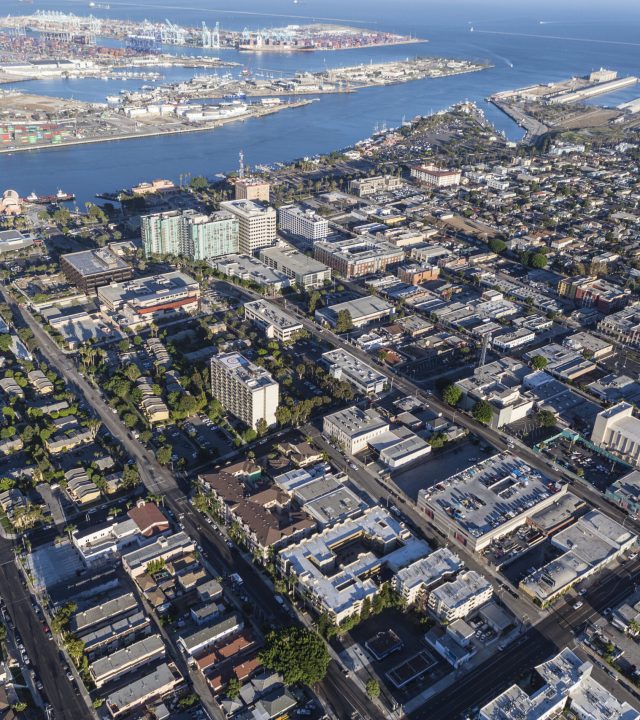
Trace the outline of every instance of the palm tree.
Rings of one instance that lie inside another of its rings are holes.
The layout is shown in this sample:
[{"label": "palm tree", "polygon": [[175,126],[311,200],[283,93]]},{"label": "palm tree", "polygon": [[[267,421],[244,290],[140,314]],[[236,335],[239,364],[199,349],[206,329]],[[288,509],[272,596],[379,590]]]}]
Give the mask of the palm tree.
[{"label": "palm tree", "polygon": [[77,530],[77,526],[74,524],[67,524],[64,529],[64,530],[67,534],[70,540],[71,540],[73,533]]}]

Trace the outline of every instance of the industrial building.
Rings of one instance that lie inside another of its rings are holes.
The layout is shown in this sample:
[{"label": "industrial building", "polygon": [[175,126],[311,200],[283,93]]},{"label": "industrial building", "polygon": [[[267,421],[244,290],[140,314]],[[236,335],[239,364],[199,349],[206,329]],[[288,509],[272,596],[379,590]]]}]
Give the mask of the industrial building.
[{"label": "industrial building", "polygon": [[331,268],[345,278],[359,277],[384,271],[388,268],[401,263],[404,259],[405,255],[403,250],[385,242],[378,242],[370,238],[354,238],[335,243],[324,241],[317,241],[314,245],[314,257]]},{"label": "industrial building", "polygon": [[259,253],[260,260],[268,266],[283,273],[292,280],[298,288],[303,289],[322,287],[325,283],[330,281],[332,276],[331,269],[326,265],[303,254],[291,246],[285,245],[279,245],[261,249]]},{"label": "industrial building", "polygon": [[255,429],[260,420],[264,420],[269,427],[276,424],[275,412],[279,403],[279,385],[272,377],[268,371],[254,364],[238,353],[228,353],[220,355],[216,355],[211,358],[211,384],[213,396],[221,403],[223,407],[250,427]]},{"label": "industrial building", "polygon": [[60,257],[60,266],[68,281],[75,285],[88,294],[95,293],[98,288],[107,284],[125,281],[132,277],[133,271],[131,266],[107,247],[66,254]]},{"label": "industrial building", "polygon": [[575,585],[599,571],[606,565],[630,549],[636,542],[637,536],[627,530],[623,526],[597,510],[592,510],[564,529],[552,536],[551,544],[561,552],[559,556],[533,572],[520,581],[519,587],[539,605],[544,607]]},{"label": "industrial building", "polygon": [[276,304],[261,299],[244,304],[245,318],[253,322],[265,332],[266,337],[277,340],[281,342],[290,342],[303,328],[303,324],[284,311]]},{"label": "industrial building", "polygon": [[429,488],[420,490],[418,496],[418,509],[446,536],[472,551],[481,551],[495,539],[507,534],[524,524],[530,515],[554,503],[562,493],[566,492],[566,485],[556,488],[538,471],[530,467],[522,460],[507,453],[499,453]]},{"label": "industrial building", "polygon": [[348,311],[354,328],[361,327],[373,322],[387,318],[389,318],[395,314],[395,307],[386,301],[374,295],[369,295],[333,305],[317,309],[315,313],[316,319],[335,327],[340,311]]},{"label": "industrial building", "polygon": [[272,245],[276,240],[276,228],[277,214],[275,208],[249,200],[233,200],[220,202],[220,208],[227,211],[237,218],[239,225],[239,250],[240,254],[252,255],[261,248]]}]

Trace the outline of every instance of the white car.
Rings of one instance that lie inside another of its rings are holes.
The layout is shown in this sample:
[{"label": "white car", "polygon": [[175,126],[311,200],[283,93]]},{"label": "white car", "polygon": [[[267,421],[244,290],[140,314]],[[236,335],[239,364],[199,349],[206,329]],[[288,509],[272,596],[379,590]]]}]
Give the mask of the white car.
[{"label": "white car", "polygon": [[572,606],[574,610],[578,610],[579,609],[583,606],[583,602],[581,600],[577,600]]}]

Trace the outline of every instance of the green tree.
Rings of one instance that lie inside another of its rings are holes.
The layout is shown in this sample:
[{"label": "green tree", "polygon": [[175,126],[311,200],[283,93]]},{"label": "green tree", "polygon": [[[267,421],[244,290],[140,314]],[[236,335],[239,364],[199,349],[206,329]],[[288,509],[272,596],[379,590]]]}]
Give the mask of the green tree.
[{"label": "green tree", "polygon": [[543,427],[547,427],[548,428],[556,426],[556,418],[553,412],[546,410],[540,410],[537,414],[536,418],[539,424]]},{"label": "green tree", "polygon": [[548,265],[548,260],[545,254],[540,252],[537,252],[530,256],[529,263],[530,267],[537,269],[543,269]]},{"label": "green tree", "polygon": [[260,418],[256,424],[256,431],[259,436],[264,436],[268,431],[268,425],[265,418]]},{"label": "green tree", "polygon": [[286,684],[293,685],[301,683],[310,686],[322,681],[326,674],[331,659],[324,642],[318,634],[306,628],[294,626],[271,632],[265,637],[265,647],[260,656],[261,661],[266,667],[282,674]]},{"label": "green tree", "polygon": [[365,689],[368,696],[373,699],[380,697],[381,691],[380,686],[377,680],[372,678],[367,681]]},{"label": "green tree", "polygon": [[314,290],[309,296],[308,307],[308,311],[310,315],[313,315],[318,306],[321,301],[322,297],[318,291]]},{"label": "green tree", "polygon": [[442,395],[443,399],[446,403],[452,407],[456,407],[459,403],[462,398],[462,393],[461,389],[454,384],[448,384],[444,389]]},{"label": "green tree", "polygon": [[137,425],[137,420],[136,416],[132,413],[126,413],[123,417],[123,421],[125,425],[129,428],[133,428]]},{"label": "green tree", "polygon": [[336,319],[335,332],[338,333],[342,333],[350,331],[353,327],[353,323],[351,314],[348,309],[344,309],[339,311]]},{"label": "green tree", "polygon": [[2,333],[4,334],[0,334],[0,351],[7,352],[10,350],[12,343],[12,339],[11,335],[7,333]]},{"label": "green tree", "polygon": [[225,693],[228,698],[232,700],[238,697],[240,692],[241,684],[236,676],[232,676],[229,680],[227,684],[225,689]]},{"label": "green tree", "polygon": [[156,452],[156,460],[162,465],[168,465],[171,460],[172,454],[172,448],[166,445],[159,448]]},{"label": "green tree", "polygon": [[498,238],[493,238],[488,242],[489,247],[493,252],[497,254],[501,253],[505,251],[507,247],[506,243],[502,240]]},{"label": "green tree", "polygon": [[125,368],[124,373],[128,379],[134,382],[141,376],[140,370],[136,364],[130,362]]},{"label": "green tree", "polygon": [[531,367],[535,370],[542,370],[546,368],[548,364],[548,360],[543,356],[537,355],[532,358],[530,363]]},{"label": "green tree", "polygon": [[475,419],[479,422],[486,424],[490,423],[493,415],[493,411],[491,406],[488,402],[484,400],[480,400],[473,406],[472,410],[472,414]]}]

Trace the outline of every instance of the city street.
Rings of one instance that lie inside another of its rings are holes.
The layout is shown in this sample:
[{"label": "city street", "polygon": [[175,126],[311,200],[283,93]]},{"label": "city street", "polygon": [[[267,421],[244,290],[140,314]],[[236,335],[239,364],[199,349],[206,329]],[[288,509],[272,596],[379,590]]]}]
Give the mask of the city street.
[{"label": "city street", "polygon": [[[142,481],[151,493],[164,496],[166,505],[178,516],[183,514],[182,522],[191,536],[202,545],[212,564],[223,572],[238,572],[243,578],[246,590],[255,608],[259,607],[279,624],[289,625],[293,622],[287,612],[279,605],[255,568],[237,549],[228,548],[223,538],[213,531],[193,508],[171,472],[158,464],[152,454],[136,441],[106,403],[99,392],[79,372],[70,358],[60,353],[54,342],[32,317],[15,303],[12,298],[2,291],[3,298],[33,331],[40,351],[50,364],[58,369],[72,389],[84,398],[114,437],[121,442],[129,456],[137,462]],[[335,661],[330,667],[321,689],[322,694],[332,698],[339,720],[348,720],[355,709],[368,719],[375,720],[383,717],[362,691],[350,684],[348,694],[333,690],[345,681]],[[72,720],[86,716],[77,714]]]},{"label": "city street", "polygon": [[12,543],[0,538],[0,587],[10,615],[21,638],[32,664],[43,684],[44,690],[42,694],[53,707],[56,720],[90,720],[94,717],[80,695],[76,695],[74,689],[64,673],[56,642],[48,638],[32,606],[28,591],[23,585],[24,581],[18,570],[14,561],[14,549]]}]

